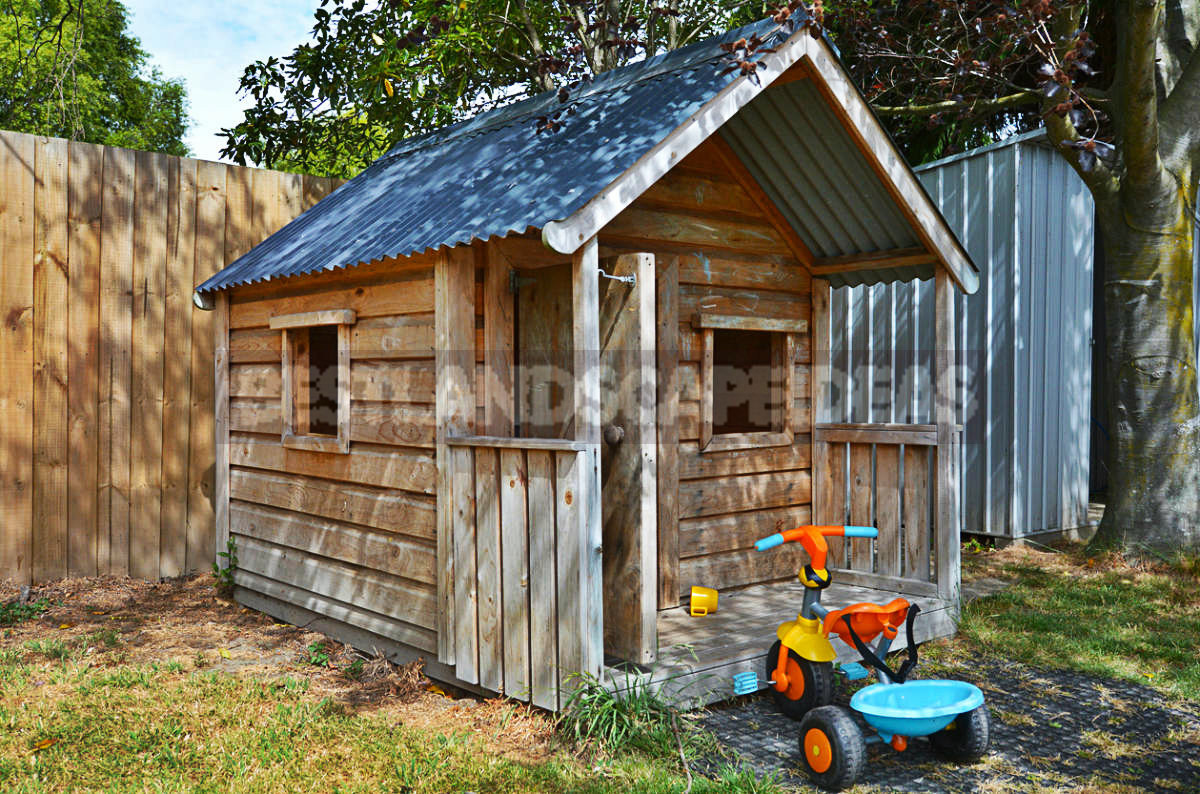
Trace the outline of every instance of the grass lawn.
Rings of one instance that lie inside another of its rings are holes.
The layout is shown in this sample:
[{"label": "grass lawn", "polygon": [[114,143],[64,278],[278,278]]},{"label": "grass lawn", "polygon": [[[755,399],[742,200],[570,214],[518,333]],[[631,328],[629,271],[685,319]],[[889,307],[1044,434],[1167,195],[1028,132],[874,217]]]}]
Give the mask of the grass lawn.
[{"label": "grass lawn", "polygon": [[[638,724],[615,744],[575,741],[542,712],[512,703],[453,697],[425,680],[418,670],[366,659],[299,627],[285,626],[216,597],[207,577],[158,585],[121,580],[71,580],[38,589],[35,604],[0,607],[0,790],[7,792],[95,791],[334,792],[683,792],[688,785],[669,715],[646,702],[637,711]],[[1008,584],[999,592],[966,605],[958,639],[926,645],[927,675],[952,671],[980,655],[1139,681],[1178,699],[1200,702],[1200,578],[1186,566],[1131,567],[1114,558],[1089,560],[1074,548],[1054,553],[1020,550],[964,552],[965,576]],[[780,785],[730,771],[713,780],[695,777],[692,792],[776,792]],[[686,716],[679,733],[687,756],[713,752],[712,741],[690,729]],[[600,727],[624,724],[612,704],[602,704],[589,714]],[[0,589],[0,605],[11,602],[14,591]]]}]

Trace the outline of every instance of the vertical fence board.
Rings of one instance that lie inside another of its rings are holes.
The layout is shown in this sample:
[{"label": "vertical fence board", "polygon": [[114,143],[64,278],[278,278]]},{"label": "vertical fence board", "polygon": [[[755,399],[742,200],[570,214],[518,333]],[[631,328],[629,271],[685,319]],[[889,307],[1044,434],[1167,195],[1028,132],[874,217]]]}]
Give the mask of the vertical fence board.
[{"label": "vertical fence board", "polygon": [[187,466],[189,455],[191,399],[192,311],[191,295],[194,275],[197,160],[172,158],[168,200],[168,246],[166,295],[164,301],[165,322],[162,467],[162,502],[160,526],[160,576],[178,576],[187,570]]},{"label": "vertical fence board", "polygon": [[556,479],[558,484],[556,506],[557,539],[556,554],[558,621],[558,683],[561,697],[567,697],[573,685],[577,683],[571,676],[583,670],[583,644],[585,640],[585,628],[583,624],[583,610],[588,606],[580,603],[581,565],[581,508],[579,495],[575,486],[578,482],[578,457],[576,453],[558,453],[556,457]]},{"label": "vertical fence board", "polygon": [[879,539],[876,544],[878,573],[888,576],[899,576],[901,569],[899,472],[900,468],[900,447],[896,445],[881,444],[876,446],[876,459],[875,482],[876,511],[875,524],[879,531]]},{"label": "vertical fence board", "polygon": [[[511,696],[526,697],[530,690],[530,625],[529,592],[530,588],[529,535],[529,523],[527,515],[527,477],[524,453],[518,450],[500,450],[499,484],[501,519],[503,639],[504,673],[504,692]],[[535,558],[538,565],[544,565],[544,557]]]},{"label": "vertical fence board", "polygon": [[67,488],[68,438],[67,415],[68,248],[67,233],[67,196],[68,146],[64,139],[38,138],[35,145],[34,277],[33,458],[33,552],[32,577],[36,582],[61,577],[67,573]]},{"label": "vertical fence board", "polygon": [[930,576],[929,562],[930,558],[929,473],[929,447],[917,446],[905,446],[904,453],[903,517],[905,532],[905,577],[928,581]]},{"label": "vertical fence board", "polygon": [[0,513],[5,529],[0,535],[0,575],[21,584],[30,581],[32,556],[33,338],[34,176],[34,137],[5,132],[0,139],[0,166],[4,189],[0,196],[0,234],[4,235],[0,249],[0,307],[4,333],[0,343],[0,431],[4,447],[0,462]]},{"label": "vertical fence board", "polygon": [[[213,421],[213,380],[211,369],[214,353],[213,313],[192,309],[191,314],[191,350],[190,437],[187,466],[187,566],[191,571],[214,561],[214,489],[215,431]],[[226,203],[225,199],[227,166],[203,161],[197,164],[195,216],[194,286],[216,273],[224,265]]]},{"label": "vertical fence board", "polygon": [[[845,443],[831,443],[826,445],[828,449],[827,459],[829,472],[827,497],[821,500],[829,509],[823,520],[832,525],[846,524],[846,467],[847,449]],[[832,537],[827,540],[829,549],[828,556],[830,568],[841,568],[845,566],[846,552],[844,539],[840,537]]]},{"label": "vertical fence board", "polygon": [[106,572],[124,576],[129,571],[130,469],[129,453],[131,448],[130,411],[132,298],[133,286],[132,278],[135,153],[127,150],[105,149],[105,191],[103,209],[101,261],[101,313],[102,337],[101,414],[101,523],[99,539]]},{"label": "vertical fence board", "polygon": [[134,289],[131,352],[132,413],[131,418],[129,572],[137,578],[153,579],[159,576],[160,549],[164,368],[164,302],[166,290],[168,194],[168,160],[166,155],[140,152],[136,155],[136,179],[133,278]]},{"label": "vertical fence board", "polygon": [[68,572],[76,576],[91,576],[97,574],[98,476],[98,370],[96,356],[99,342],[100,254],[103,171],[103,147],[72,141],[69,146],[68,187],[68,261],[70,296],[68,316],[68,472],[71,498],[67,502]]},{"label": "vertical fence board", "polygon": [[[870,444],[855,443],[850,445],[850,468],[849,472],[850,492],[850,524],[858,526],[871,526],[872,468],[871,464],[872,448]],[[870,572],[872,568],[872,541],[864,538],[851,539],[851,565],[856,570]]]}]

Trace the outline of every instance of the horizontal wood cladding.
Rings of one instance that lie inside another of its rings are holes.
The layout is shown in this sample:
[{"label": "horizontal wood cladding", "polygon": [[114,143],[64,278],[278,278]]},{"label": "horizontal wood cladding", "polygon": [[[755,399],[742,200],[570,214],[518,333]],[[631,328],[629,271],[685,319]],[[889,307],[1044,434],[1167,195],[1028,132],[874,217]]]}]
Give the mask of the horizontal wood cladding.
[{"label": "horizontal wood cladding", "polygon": [[[431,630],[400,621],[364,608],[360,605],[328,597],[308,589],[243,570],[239,570],[234,573],[235,582],[242,588],[338,621],[354,628],[361,629],[430,653],[436,652],[436,633]],[[238,601],[245,603],[239,594]]]},{"label": "horizontal wood cladding", "polygon": [[[702,354],[702,341],[701,332],[693,327],[690,322],[681,325],[679,333],[679,348],[678,353],[680,362],[699,362]],[[796,363],[811,364],[812,358],[811,333],[795,334],[795,359]]]},{"label": "horizontal wood cladding", "polygon": [[269,473],[251,469],[232,468],[230,486],[231,498],[254,504],[265,505],[335,520],[339,520],[432,541],[435,536],[435,497],[416,495],[396,490],[360,486],[301,475]]},{"label": "horizontal wood cladding", "polygon": [[436,558],[433,542],[415,540],[398,535],[327,520],[304,514],[243,503],[235,499],[231,503],[231,532],[263,541],[429,585],[434,585]]},{"label": "horizontal wood cladding", "polygon": [[334,308],[353,310],[359,318],[379,317],[433,312],[433,277],[431,268],[424,268],[417,270],[408,270],[380,277],[380,282],[346,286],[336,283],[323,290],[309,289],[300,293],[283,297],[275,297],[273,293],[260,297],[247,296],[242,290],[233,290],[230,314],[230,328],[266,327],[273,316],[293,314]]},{"label": "horizontal wood cladding", "polygon": [[[408,315],[373,317],[358,320],[351,330],[351,357],[356,360],[369,359],[433,359],[434,318],[432,314],[421,313]],[[277,362],[281,360],[281,332],[264,327],[232,329],[230,336],[230,359],[233,364]]]},{"label": "horizontal wood cladding", "polygon": [[[327,557],[265,541],[242,532],[231,523],[231,531],[235,537],[238,551],[239,569],[348,603],[355,604],[390,618],[432,631],[436,617],[436,592],[433,586],[386,574]],[[280,523],[275,519],[269,522],[272,527]]]},{"label": "horizontal wood cladding", "polygon": [[750,195],[734,180],[712,175],[681,171],[670,173],[657,181],[637,199],[637,204],[646,207],[680,210],[696,213],[704,212],[756,216],[758,212]]},{"label": "horizontal wood cladding", "polygon": [[782,319],[809,320],[811,312],[810,296],[802,294],[687,284],[680,284],[679,316],[689,322],[692,316],[699,313],[709,313],[754,316]]},{"label": "horizontal wood cladding", "polygon": [[[724,552],[752,550],[754,541],[780,531],[811,522],[811,512],[809,504],[787,507],[688,519],[680,521],[680,533],[681,547],[686,549],[685,558],[718,554]],[[801,550],[798,544],[786,545],[780,548]],[[760,554],[761,561],[773,555],[779,550],[772,550],[771,554]]]},{"label": "horizontal wood cladding", "polygon": [[[428,404],[377,403],[351,400],[350,441],[407,446],[432,446],[434,442],[434,407]],[[230,427],[232,431],[279,436],[282,432],[282,411],[279,399],[231,398],[230,403]]]},{"label": "horizontal wood cladding", "polygon": [[278,437],[234,435],[230,443],[230,465],[299,475],[303,475],[384,488],[398,489],[433,496],[436,492],[436,464],[432,450],[416,448],[354,444],[349,455],[332,455],[283,447]]},{"label": "horizontal wood cladding", "polygon": [[749,474],[770,471],[784,471],[811,468],[811,444],[809,435],[796,436],[793,445],[740,450],[713,454],[700,452],[698,443],[694,441],[681,442],[679,448],[679,476],[681,480],[687,480]]},{"label": "horizontal wood cladding", "polygon": [[661,243],[706,249],[726,249],[735,251],[787,256],[790,252],[782,237],[769,223],[745,217],[719,217],[708,214],[692,214],[682,211],[669,211],[638,204],[634,204],[608,223],[601,233],[601,239],[643,244],[650,250],[655,250]]},{"label": "horizontal wood cladding", "polygon": [[795,470],[722,477],[717,479],[681,481],[679,487],[679,512],[681,519],[686,518],[811,503],[811,483],[809,470]]},{"label": "horizontal wood cladding", "polygon": [[689,592],[692,585],[701,585],[720,590],[795,577],[807,560],[807,556],[797,544],[791,546],[774,549],[769,553],[758,552],[752,548],[711,556],[682,559],[680,563],[680,578],[685,590]]},{"label": "horizontal wood cladding", "polygon": [[[700,406],[698,400],[688,401],[682,400],[679,405],[678,421],[679,425],[679,437],[681,441],[694,441],[700,438]],[[811,401],[803,398],[796,398],[793,421],[793,432],[808,434],[811,428]]]},{"label": "horizontal wood cladding", "polygon": [[[700,399],[700,384],[701,380],[699,367],[696,362],[681,362],[679,366],[680,392],[680,400],[687,401]],[[811,366],[807,363],[794,365],[793,388],[797,399],[806,399],[810,393]],[[803,432],[809,432],[806,428]]]}]

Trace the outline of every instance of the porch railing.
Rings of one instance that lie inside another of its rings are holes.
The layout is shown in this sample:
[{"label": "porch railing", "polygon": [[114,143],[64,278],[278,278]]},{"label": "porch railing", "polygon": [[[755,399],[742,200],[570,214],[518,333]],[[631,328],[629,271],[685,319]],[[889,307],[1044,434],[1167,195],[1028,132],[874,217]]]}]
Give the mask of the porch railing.
[{"label": "porch railing", "polygon": [[830,558],[834,566],[842,570],[837,580],[915,595],[939,595],[935,458],[939,454],[937,425],[929,424],[817,424],[814,428],[814,522],[820,524],[842,524],[878,526],[878,539],[830,540]]},{"label": "porch railing", "polygon": [[572,673],[600,674],[602,661],[602,586],[599,514],[590,515],[597,500],[586,492],[598,484],[599,445],[579,441],[468,436],[446,438],[453,521],[456,675],[461,680],[552,710],[560,708],[575,680]]}]

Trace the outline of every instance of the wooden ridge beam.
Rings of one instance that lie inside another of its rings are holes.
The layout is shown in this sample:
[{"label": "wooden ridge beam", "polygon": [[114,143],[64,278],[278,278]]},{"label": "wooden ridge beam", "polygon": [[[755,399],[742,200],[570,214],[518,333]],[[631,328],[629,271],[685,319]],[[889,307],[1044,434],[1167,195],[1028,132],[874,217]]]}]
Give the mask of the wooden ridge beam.
[{"label": "wooden ridge beam", "polygon": [[911,248],[895,249],[868,253],[819,258],[813,261],[811,269],[814,275],[825,275],[869,269],[896,267],[911,267],[920,265],[933,264],[937,261],[936,256],[920,246]]}]

